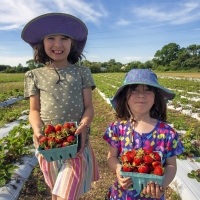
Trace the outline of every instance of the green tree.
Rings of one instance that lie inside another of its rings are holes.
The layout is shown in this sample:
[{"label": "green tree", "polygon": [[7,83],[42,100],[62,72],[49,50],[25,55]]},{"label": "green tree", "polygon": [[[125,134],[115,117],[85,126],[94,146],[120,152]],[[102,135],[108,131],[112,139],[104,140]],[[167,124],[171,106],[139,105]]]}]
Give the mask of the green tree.
[{"label": "green tree", "polygon": [[200,45],[192,44],[193,45],[189,45],[187,48],[188,52],[194,56],[196,56],[198,53],[200,49]]},{"label": "green tree", "polygon": [[167,66],[171,63],[169,62],[176,60],[178,57],[178,53],[180,49],[180,46],[178,44],[174,43],[169,43],[169,44],[164,46],[161,50],[159,50],[155,53],[154,58],[153,60],[156,65],[158,66],[160,65]]},{"label": "green tree", "polygon": [[146,61],[143,65],[145,69],[152,69],[153,67],[153,62],[151,61]]},{"label": "green tree", "polygon": [[11,66],[9,65],[0,65],[0,71],[5,71],[9,66],[11,69]]}]

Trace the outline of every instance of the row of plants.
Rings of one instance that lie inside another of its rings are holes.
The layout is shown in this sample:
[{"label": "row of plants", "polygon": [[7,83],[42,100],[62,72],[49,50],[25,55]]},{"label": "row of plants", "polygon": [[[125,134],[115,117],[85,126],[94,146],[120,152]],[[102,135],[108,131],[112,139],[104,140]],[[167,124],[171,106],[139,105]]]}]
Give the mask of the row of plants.
[{"label": "row of plants", "polygon": [[23,96],[24,86],[24,82],[23,84],[24,78],[24,74],[14,74],[16,75],[10,74],[4,74],[0,73],[0,102],[6,101],[8,99],[16,97]]},{"label": "row of plants", "polygon": [[20,100],[22,101],[17,101],[17,102],[11,105],[3,106],[5,107],[0,108],[0,128],[4,126],[7,122],[8,123],[12,122],[18,119],[22,114],[22,112],[23,112],[29,109],[29,101],[25,100]]},{"label": "row of plants", "polygon": [[[200,115],[200,99],[199,101],[200,96],[198,95],[198,91],[200,91],[200,83],[192,80],[188,82],[190,83],[188,84],[187,79],[182,79],[174,81],[173,82],[170,78],[170,82],[168,78],[160,78],[159,81],[162,85],[164,85],[172,90],[176,93],[176,97],[172,100],[171,104],[176,108],[180,107],[185,108],[189,105],[191,106],[190,110],[191,109],[193,113],[199,113],[199,117]],[[97,85],[101,85],[101,87],[104,87],[105,94],[108,96],[109,95],[113,96],[118,87],[120,87],[124,76],[124,74],[116,74],[114,77],[113,74],[106,74],[99,75],[101,74],[95,74],[94,77],[95,77],[95,81]],[[188,85],[192,88],[193,92],[192,93],[188,93]],[[184,90],[180,90],[178,86],[185,87],[185,89]]]},{"label": "row of plants", "polygon": [[19,179],[14,178],[15,172],[18,167],[15,163],[22,164],[23,164],[22,157],[23,156],[27,155],[29,156],[33,156],[33,151],[32,153],[33,145],[32,137],[33,133],[32,130],[30,126],[28,126],[28,121],[21,121],[19,125],[15,127],[9,132],[7,136],[0,139],[0,185],[1,187],[7,184],[12,179],[15,179],[16,185],[13,186],[13,188],[17,188],[17,184],[18,182],[19,184]]}]

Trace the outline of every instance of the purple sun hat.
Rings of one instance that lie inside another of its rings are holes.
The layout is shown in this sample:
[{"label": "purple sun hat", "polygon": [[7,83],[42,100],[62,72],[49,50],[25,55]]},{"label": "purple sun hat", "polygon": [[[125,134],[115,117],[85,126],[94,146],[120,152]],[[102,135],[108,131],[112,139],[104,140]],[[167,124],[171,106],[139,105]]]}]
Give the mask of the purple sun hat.
[{"label": "purple sun hat", "polygon": [[33,48],[45,37],[49,35],[58,34],[68,36],[77,42],[77,48],[81,54],[83,50],[87,40],[88,30],[85,24],[79,19],[71,15],[62,13],[48,13],[43,15],[42,15],[35,18],[26,24],[26,25],[22,31],[21,36],[22,39],[26,42]]},{"label": "purple sun hat", "polygon": [[175,93],[163,87],[158,83],[157,76],[155,73],[150,70],[146,69],[132,69],[126,74],[122,85],[117,91],[114,96],[110,98],[110,101],[113,108],[116,109],[117,100],[118,96],[125,86],[135,84],[142,84],[151,86],[155,87],[159,89],[159,93],[165,98],[163,99],[169,100],[173,99],[175,97]]}]

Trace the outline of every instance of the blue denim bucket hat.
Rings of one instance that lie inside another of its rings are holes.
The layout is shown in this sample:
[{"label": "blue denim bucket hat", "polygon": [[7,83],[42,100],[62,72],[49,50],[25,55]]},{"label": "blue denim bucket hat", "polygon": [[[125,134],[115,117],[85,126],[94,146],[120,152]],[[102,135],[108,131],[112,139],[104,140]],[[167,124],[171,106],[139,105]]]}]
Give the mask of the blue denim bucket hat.
[{"label": "blue denim bucket hat", "polygon": [[151,86],[155,87],[159,89],[159,93],[163,96],[166,101],[169,100],[173,99],[175,97],[175,93],[163,87],[158,83],[157,76],[155,73],[150,70],[146,69],[132,69],[126,74],[122,85],[117,91],[114,96],[110,98],[110,100],[111,104],[114,109],[116,108],[117,100],[118,96],[125,86],[135,84],[142,84]]}]

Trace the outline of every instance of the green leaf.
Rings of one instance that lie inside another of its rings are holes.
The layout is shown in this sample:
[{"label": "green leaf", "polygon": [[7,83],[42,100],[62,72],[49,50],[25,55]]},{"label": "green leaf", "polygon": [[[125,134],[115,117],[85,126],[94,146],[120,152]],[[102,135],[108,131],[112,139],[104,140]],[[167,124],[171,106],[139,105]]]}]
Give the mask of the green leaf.
[{"label": "green leaf", "polygon": [[187,174],[189,178],[195,178],[195,175],[190,173]]},{"label": "green leaf", "polygon": [[191,173],[196,176],[198,175],[198,172],[194,170],[192,170]]},{"label": "green leaf", "polygon": [[6,179],[2,178],[4,179],[0,179],[0,187],[4,186],[6,183]]},{"label": "green leaf", "polygon": [[200,182],[200,178],[198,177],[196,177],[196,179],[199,183]]}]

